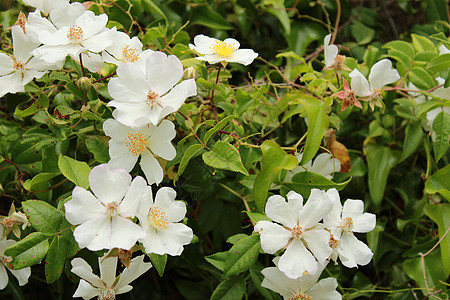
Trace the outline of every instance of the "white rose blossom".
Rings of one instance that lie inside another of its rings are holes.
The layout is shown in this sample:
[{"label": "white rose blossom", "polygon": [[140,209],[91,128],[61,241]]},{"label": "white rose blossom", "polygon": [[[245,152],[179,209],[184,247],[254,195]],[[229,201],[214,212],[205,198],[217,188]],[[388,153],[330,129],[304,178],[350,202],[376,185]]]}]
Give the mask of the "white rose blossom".
[{"label": "white rose blossom", "polygon": [[25,85],[32,81],[35,78],[39,79],[48,71],[47,66],[41,63],[39,60],[32,56],[31,52],[39,45],[39,43],[33,42],[24,32],[20,26],[12,26],[13,55],[8,55],[4,53],[0,52],[0,97],[1,97],[8,93],[25,92]]},{"label": "white rose blossom", "polygon": [[287,276],[294,279],[297,278],[306,272],[310,274],[316,274],[320,264],[324,264],[332,252],[332,250],[329,246],[330,233],[320,227],[319,223],[328,213],[332,207],[332,201],[326,196],[325,192],[317,189],[312,189],[309,199],[303,207],[303,197],[292,190],[287,195],[288,202],[281,196],[277,195],[269,197],[265,209],[266,215],[271,219],[281,224],[281,225],[267,221],[258,221],[254,229],[261,237],[261,248],[267,253],[272,254],[284,248],[287,250],[281,255],[278,267]]},{"label": "white rose blossom", "polygon": [[37,8],[37,9],[46,14],[49,14],[52,9],[57,8],[69,5],[69,0],[22,0],[24,4],[33,7]]},{"label": "white rose blossom", "polygon": [[[291,180],[294,175],[301,172],[305,172],[305,171],[314,173],[319,174],[327,178],[327,179],[331,179],[334,172],[339,172],[341,166],[340,162],[337,158],[333,158],[331,154],[327,153],[321,153],[313,160],[311,160],[307,163],[303,165],[297,167],[289,171],[285,179]],[[296,156],[299,163],[300,163],[302,159],[303,153],[301,153]]]},{"label": "white rose blossom", "polygon": [[131,220],[136,214],[139,204],[142,199],[147,199],[151,193],[151,189],[143,178],[139,176],[135,178],[131,182],[131,177],[125,169],[112,169],[106,163],[93,168],[89,175],[89,184],[93,194],[81,187],[75,187],[72,194],[72,199],[65,203],[66,219],[73,225],[78,225],[74,231],[74,237],[81,248],[87,247],[91,251],[116,248],[129,249],[136,243],[137,239],[144,237],[145,233],[140,226],[136,224]]},{"label": "white rose blossom", "polygon": [[81,297],[86,300],[90,299],[96,296],[101,300],[114,300],[116,295],[125,293],[130,291],[133,287],[129,284],[150,269],[153,265],[149,262],[144,262],[144,255],[139,256],[132,259],[128,268],[125,268],[121,274],[116,277],[117,257],[109,256],[107,252],[103,257],[98,258],[100,270],[100,277],[94,274],[90,265],[83,258],[76,258],[71,261],[72,267],[71,272],[75,274],[81,278],[77,289],[72,297]]},{"label": "white rose blossom", "polygon": [[371,213],[363,213],[364,207],[363,201],[347,199],[342,207],[339,195],[337,189],[331,189],[327,191],[327,195],[333,202],[333,210],[324,218],[325,228],[331,231],[330,240],[330,244],[333,249],[332,259],[336,262],[338,256],[343,265],[349,268],[357,267],[357,265],[367,265],[370,261],[373,255],[369,247],[355,237],[354,233],[366,233],[371,231],[375,228],[376,222],[376,216]]},{"label": "white rose blossom", "polygon": [[142,51],[143,45],[139,38],[137,37],[130,38],[125,32],[116,31],[113,35],[113,41],[112,45],[108,47],[102,52],[102,56],[105,62],[114,64],[118,66],[124,63],[130,62],[138,65],[145,73],[145,66],[146,58],[155,51],[149,49]]},{"label": "white rose blossom", "polygon": [[[9,280],[8,275],[6,270],[8,269],[17,279],[20,287],[28,283],[28,280],[31,274],[31,269],[32,268],[28,267],[18,270],[9,269],[7,265],[13,258],[4,255],[5,249],[17,242],[14,240],[8,240],[5,238],[0,240],[0,290],[4,289],[8,284]],[[4,227],[0,226],[0,237],[3,236],[3,228]]]},{"label": "white rose blossom", "polygon": [[120,65],[117,69],[117,77],[113,78],[109,81],[108,88],[109,93],[113,99],[108,105],[116,108],[116,120],[125,125],[135,127],[139,127],[149,123],[156,125],[167,115],[178,110],[184,102],[187,97],[197,95],[195,79],[184,80],[178,83],[181,79],[183,74],[183,67],[181,62],[175,55],[167,55],[161,52],[153,52],[146,60],[146,67],[144,72],[136,65],[132,63],[127,63]]},{"label": "white rose blossom", "polygon": [[239,63],[245,65],[249,65],[259,55],[251,49],[239,49],[240,44],[237,40],[230,38],[226,39],[223,41],[213,38],[201,34],[194,37],[194,44],[189,44],[190,49],[194,50],[203,56],[196,57],[196,59],[206,61],[211,64],[222,62],[228,63],[229,62]]},{"label": "white rose blossom", "polygon": [[354,69],[349,75],[351,78],[351,88],[357,96],[366,97],[370,100],[369,105],[373,111],[375,105],[382,107],[380,100],[381,98],[381,92],[382,87],[386,85],[394,82],[400,79],[399,73],[394,69],[392,69],[392,62],[387,59],[383,59],[373,65],[370,71],[369,77],[368,81],[358,69]]},{"label": "white rose blossom", "polygon": [[[263,269],[261,272],[264,276],[261,286],[274,291],[280,294],[284,300],[302,299],[307,300],[339,300],[343,297],[336,291],[337,285],[337,280],[334,278],[326,278],[317,282],[325,266],[320,266],[315,275],[306,274],[294,279],[288,277],[276,267],[271,267]],[[278,267],[279,257],[275,257],[273,261]]]},{"label": "white rose blossom", "polygon": [[148,234],[138,240],[143,244],[146,253],[167,254],[174,256],[180,256],[183,250],[183,246],[189,244],[193,237],[193,230],[184,224],[178,222],[182,221],[185,216],[187,210],[185,202],[179,201],[175,201],[176,193],[172,188],[164,187],[157,191],[154,203],[151,198],[141,202],[137,216],[141,225]]},{"label": "white rose blossom", "polygon": [[176,155],[176,150],[170,141],[176,136],[174,124],[168,120],[164,120],[157,126],[149,124],[134,128],[124,125],[113,119],[107,119],[103,125],[103,129],[106,135],[112,137],[109,141],[109,152],[111,159],[108,163],[112,168],[122,168],[128,171],[132,170],[140,155],[140,165],[147,179],[148,184],[159,184],[163,178],[163,170],[155,156],[158,156],[166,160],[172,160]]}]

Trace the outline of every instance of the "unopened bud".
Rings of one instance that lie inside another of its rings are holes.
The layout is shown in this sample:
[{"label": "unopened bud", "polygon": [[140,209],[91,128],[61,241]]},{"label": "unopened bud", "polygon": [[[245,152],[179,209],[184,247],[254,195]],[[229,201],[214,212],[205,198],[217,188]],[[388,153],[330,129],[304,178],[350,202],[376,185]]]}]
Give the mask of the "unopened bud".
[{"label": "unopened bud", "polygon": [[183,78],[184,80],[189,79],[196,79],[198,74],[196,68],[192,66],[187,68],[186,68],[183,73]]},{"label": "unopened bud", "polygon": [[86,77],[80,77],[76,83],[78,87],[79,88],[84,91],[89,91],[92,86],[92,83],[90,79]]}]

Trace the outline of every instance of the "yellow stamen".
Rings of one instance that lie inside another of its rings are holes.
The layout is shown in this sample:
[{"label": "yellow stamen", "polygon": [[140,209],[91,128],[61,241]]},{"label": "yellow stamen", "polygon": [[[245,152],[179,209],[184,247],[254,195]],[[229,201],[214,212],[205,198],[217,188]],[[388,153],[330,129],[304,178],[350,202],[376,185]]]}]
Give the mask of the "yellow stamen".
[{"label": "yellow stamen", "polygon": [[159,230],[161,230],[166,229],[169,222],[168,218],[163,210],[160,210],[157,206],[153,206],[149,212],[149,216],[150,222],[153,226],[155,228]]},{"label": "yellow stamen", "polygon": [[216,41],[214,45],[212,45],[212,50],[216,52],[218,54],[222,56],[227,57],[233,53],[235,49],[234,45],[225,43],[226,42],[220,41]]},{"label": "yellow stamen", "polygon": [[297,225],[292,228],[292,231],[291,231],[294,238],[300,238],[304,231],[303,231],[302,227]]},{"label": "yellow stamen", "polygon": [[351,232],[350,231],[352,230],[353,226],[353,221],[351,217],[346,217],[346,218],[342,220],[341,226],[343,230]]},{"label": "yellow stamen", "polygon": [[111,216],[116,216],[118,215],[119,205],[120,204],[115,201],[114,201],[107,203],[106,208],[107,214]]},{"label": "yellow stamen", "polygon": [[146,149],[146,146],[149,139],[149,136],[143,133],[139,132],[135,133],[128,133],[127,137],[125,138],[124,142],[128,149],[131,154],[135,156],[142,154]]},{"label": "yellow stamen", "polygon": [[5,217],[2,223],[6,228],[12,228],[14,224],[14,221],[12,217]]},{"label": "yellow stamen", "polygon": [[334,234],[330,234],[329,247],[333,249],[337,248],[338,244],[338,240],[335,239],[333,235]]},{"label": "yellow stamen", "polygon": [[151,107],[157,105],[161,106],[160,102],[160,98],[159,94],[153,91],[149,91],[147,95],[146,103]]},{"label": "yellow stamen", "polygon": [[127,45],[123,48],[122,55],[123,61],[128,62],[134,62],[138,60],[140,58],[138,53],[137,50],[138,49],[133,48],[128,45]]},{"label": "yellow stamen", "polygon": [[313,299],[311,297],[300,292],[296,293],[295,293],[288,298],[290,300],[309,300]]},{"label": "yellow stamen", "polygon": [[74,43],[78,43],[82,41],[83,37],[83,32],[82,28],[77,25],[73,25],[69,30],[67,34],[67,38],[72,42]]},{"label": "yellow stamen", "polygon": [[116,299],[115,295],[115,291],[111,289],[105,289],[107,290],[103,290],[98,297],[98,300],[114,300]]}]

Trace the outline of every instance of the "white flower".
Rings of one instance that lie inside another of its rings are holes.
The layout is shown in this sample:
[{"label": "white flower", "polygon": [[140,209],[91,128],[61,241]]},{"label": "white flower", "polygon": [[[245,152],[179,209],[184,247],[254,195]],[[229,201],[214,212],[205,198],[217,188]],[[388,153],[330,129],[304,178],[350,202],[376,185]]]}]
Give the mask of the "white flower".
[{"label": "white flower", "polygon": [[261,247],[266,253],[273,254],[279,250],[285,248],[286,250],[280,259],[278,267],[287,277],[295,279],[305,273],[314,274],[318,271],[318,264],[324,264],[326,260],[330,255],[332,251],[328,244],[329,243],[330,233],[320,228],[319,223],[328,213],[332,207],[332,201],[326,196],[325,192],[317,189],[312,189],[309,199],[303,207],[303,197],[292,191],[287,194],[288,202],[282,197],[278,195],[269,197],[265,208],[266,216],[282,225],[266,221],[260,221],[256,224],[255,229],[261,236]]},{"label": "white flower", "polygon": [[[264,276],[261,286],[274,291],[282,295],[284,300],[302,299],[309,300],[339,300],[343,297],[336,291],[337,285],[337,280],[334,278],[327,278],[323,279],[318,282],[317,281],[325,266],[320,266],[315,275],[307,274],[303,275],[296,279],[292,279],[288,277],[276,267],[271,267],[263,269],[261,272]],[[279,257],[277,257],[272,261],[278,266]]]},{"label": "white flower", "polygon": [[338,54],[338,47],[335,45],[330,45],[331,35],[332,34],[328,34],[324,39],[324,49],[325,63],[325,67],[327,68],[331,68],[334,64],[335,66],[335,60]]},{"label": "white flower", "polygon": [[46,14],[50,13],[52,9],[60,7],[69,5],[69,0],[22,0],[25,5],[31,6],[36,8]]},{"label": "white flower", "polygon": [[259,55],[251,49],[239,49],[240,44],[237,40],[230,38],[221,41],[201,34],[194,37],[194,44],[189,44],[190,49],[194,50],[200,54],[205,56],[195,57],[199,60],[208,61],[211,65],[219,62],[233,62],[240,63],[245,65],[249,65]]},{"label": "white flower", "polygon": [[154,203],[151,198],[141,202],[139,209],[138,217],[141,225],[148,234],[138,240],[143,244],[146,253],[155,253],[161,255],[166,253],[173,256],[181,255],[184,246],[190,243],[193,237],[193,232],[191,228],[181,223],[176,223],[183,220],[186,213],[186,204],[181,201],[175,201],[176,193],[172,188],[164,187],[158,190]]},{"label": "white flower", "polygon": [[172,160],[176,155],[176,150],[170,141],[175,137],[176,133],[174,124],[168,120],[164,120],[157,126],[149,124],[134,128],[126,126],[113,119],[107,119],[103,125],[103,129],[106,135],[112,137],[109,141],[109,152],[111,159],[108,163],[112,168],[122,168],[128,171],[132,170],[140,155],[141,157],[140,165],[150,185],[154,183],[159,184],[163,178],[163,170],[154,156],[155,155],[167,160]]},{"label": "white flower", "polygon": [[[0,242],[0,290],[4,289],[8,284],[9,281],[8,276],[6,269],[7,269],[16,277],[18,281],[20,286],[22,286],[28,283],[28,280],[31,274],[31,267],[27,267],[19,270],[8,269],[7,264],[12,260],[11,257],[5,256],[4,253],[5,249],[17,242],[13,240],[1,239]],[[4,227],[0,226],[0,237],[3,236],[3,228]]]},{"label": "white flower", "polygon": [[25,90],[24,86],[33,80],[33,78],[41,78],[46,73],[47,67],[34,58],[31,53],[40,44],[34,42],[25,34],[20,26],[17,25],[12,27],[13,51],[12,57],[4,53],[0,52],[0,97],[8,93],[24,92]]},{"label": "white flower", "polygon": [[89,175],[89,180],[90,188],[95,195],[78,186],[73,190],[72,199],[65,203],[66,219],[73,225],[80,225],[74,229],[74,237],[81,248],[87,247],[91,251],[116,248],[129,249],[136,243],[137,239],[145,236],[145,231],[131,220],[136,214],[140,201],[149,197],[151,190],[143,178],[138,176],[132,181],[130,176],[126,170],[122,169],[111,169],[106,163],[93,168]]},{"label": "white flower", "polygon": [[149,49],[144,51],[142,51],[143,46],[141,41],[136,37],[130,38],[125,32],[116,31],[113,36],[113,44],[105,49],[106,50],[102,52],[102,56],[105,62],[114,64],[118,66],[124,63],[130,62],[138,65],[145,73],[145,66],[146,58],[155,51]]},{"label": "white flower", "polygon": [[327,195],[333,202],[333,209],[324,220],[325,227],[331,231],[330,244],[334,251],[332,258],[335,262],[338,255],[343,265],[349,268],[357,267],[357,265],[367,265],[371,260],[373,253],[367,245],[357,239],[353,233],[364,233],[372,231],[375,227],[376,223],[376,215],[369,213],[363,213],[364,207],[363,201],[359,200],[355,200],[347,199],[342,208],[338,191],[334,189],[327,190]]},{"label": "white flower", "polygon": [[[81,4],[81,8],[77,5],[72,8],[72,4],[61,8],[53,9],[50,14],[50,18],[55,28],[51,30],[44,30],[36,33],[39,40],[43,45],[33,51],[34,55],[48,63],[60,63],[69,55],[74,58],[78,57],[80,53],[87,51],[95,53],[100,52],[112,44],[112,35],[116,28],[111,30],[105,27],[108,21],[107,15],[103,14],[96,16],[93,12],[84,10]],[[43,20],[37,24],[43,25]]]},{"label": "white flower", "polygon": [[363,97],[367,97],[371,98],[369,103],[373,111],[374,104],[378,106],[382,106],[380,102],[381,95],[381,91],[382,87],[386,85],[394,82],[400,79],[399,73],[394,69],[392,69],[392,65],[391,61],[387,59],[383,59],[373,65],[370,71],[369,80],[366,79],[362,73],[359,70],[355,69],[348,75],[352,78],[351,83],[351,88],[357,96]]},{"label": "white flower", "polygon": [[117,68],[117,73],[118,77],[113,78],[109,81],[108,88],[109,93],[114,100],[109,102],[108,105],[116,108],[116,119],[123,124],[134,127],[138,127],[150,123],[156,125],[167,115],[178,110],[184,102],[187,97],[196,95],[196,84],[193,78],[178,83],[182,77],[183,73],[183,67],[181,62],[175,55],[167,55],[161,52],[155,52],[150,54],[146,61],[146,70],[145,74],[137,65],[130,63],[125,63]]},{"label": "white flower", "polygon": [[[315,161],[310,160],[309,162],[304,165],[299,166],[289,171],[288,172],[285,180],[290,181],[295,174],[306,171],[322,175],[328,179],[331,179],[334,172],[338,172],[341,167],[340,161],[337,159],[332,157],[332,155],[328,153],[321,153],[313,160]],[[300,163],[302,159],[303,153],[301,153],[296,156],[299,163]]]},{"label": "white flower", "polygon": [[83,258],[76,258],[71,261],[72,267],[71,272],[77,275],[81,278],[77,289],[72,297],[81,297],[86,300],[98,296],[98,299],[105,300],[110,300],[115,299],[115,295],[122,294],[130,291],[133,287],[128,284],[133,281],[150,269],[152,264],[148,262],[144,262],[144,255],[139,256],[132,259],[130,265],[120,275],[116,277],[117,260],[117,256],[113,257],[108,257],[108,253],[101,257],[98,258],[100,270],[100,277],[94,274],[89,264]]}]

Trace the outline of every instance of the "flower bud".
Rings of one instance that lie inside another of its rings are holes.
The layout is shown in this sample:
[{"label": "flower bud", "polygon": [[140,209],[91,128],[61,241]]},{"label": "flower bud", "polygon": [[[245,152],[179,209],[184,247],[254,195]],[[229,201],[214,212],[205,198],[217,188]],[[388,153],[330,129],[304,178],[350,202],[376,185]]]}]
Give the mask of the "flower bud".
[{"label": "flower bud", "polygon": [[191,66],[191,67],[186,68],[183,73],[183,77],[182,77],[184,80],[189,79],[196,79],[198,74],[197,75],[197,71],[195,67]]},{"label": "flower bud", "polygon": [[76,83],[78,87],[79,88],[84,91],[89,91],[92,86],[92,83],[90,79],[86,77],[82,77],[78,79]]}]

